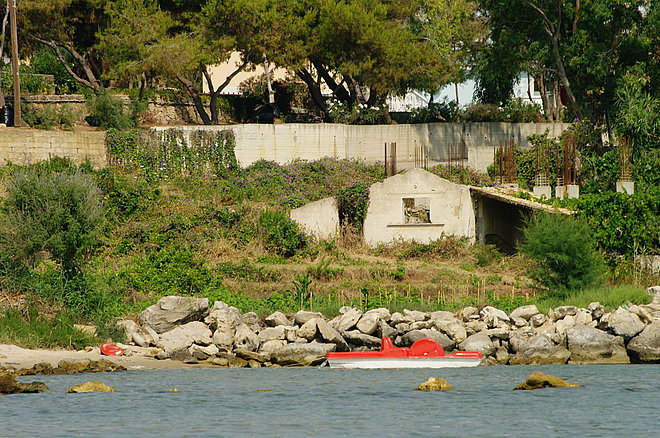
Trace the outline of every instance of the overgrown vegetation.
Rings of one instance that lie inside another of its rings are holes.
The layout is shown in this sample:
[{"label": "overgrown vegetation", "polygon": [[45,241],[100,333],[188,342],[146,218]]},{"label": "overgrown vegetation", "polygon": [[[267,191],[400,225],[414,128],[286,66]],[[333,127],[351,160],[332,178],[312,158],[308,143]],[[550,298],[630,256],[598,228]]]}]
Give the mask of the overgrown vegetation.
[{"label": "overgrown vegetation", "polygon": [[601,256],[597,251],[589,227],[584,223],[564,215],[545,213],[538,213],[527,220],[524,235],[525,240],[520,247],[521,252],[531,257],[537,263],[530,271],[530,276],[541,286],[547,289],[550,296],[566,296],[568,292],[598,285],[602,281],[603,269]]},{"label": "overgrown vegetation", "polygon": [[[94,323],[109,333],[111,319],[141,310],[166,295],[188,295],[224,301],[243,310],[265,314],[278,310],[291,313],[303,308],[333,315],[345,304],[365,309],[384,306],[392,309],[455,310],[467,305],[493,305],[508,311],[522,304],[542,303],[546,293],[535,289],[527,272],[545,266],[526,255],[504,256],[492,247],[472,244],[466,240],[448,237],[429,243],[399,242],[370,249],[363,244],[358,230],[366,212],[369,185],[384,178],[382,167],[349,160],[296,161],[284,166],[262,160],[244,169],[236,168],[230,134],[221,132],[188,142],[179,131],[166,132],[158,150],[154,138],[135,132],[108,131],[108,146],[115,165],[98,171],[59,158],[26,167],[9,166],[0,174],[7,194],[2,210],[4,252],[0,252],[0,285],[49,310],[40,320],[29,317],[28,307],[6,317],[21,318],[37,332],[42,323],[57,331],[70,320]],[[346,225],[335,241],[316,241],[304,236],[287,215],[287,209],[328,196],[336,196]],[[558,303],[571,301],[579,288],[589,284],[587,266],[577,270],[561,265],[553,279],[560,287],[550,289]],[[544,233],[558,249],[581,261],[589,254],[579,242],[562,240],[571,229],[564,224],[561,233]],[[431,170],[465,184],[489,180],[467,169],[437,167]],[[41,337],[36,344],[69,346],[93,341],[65,331],[54,344]],[[618,283],[642,281],[634,264],[630,270],[612,269]],[[608,202],[584,208],[585,221],[595,224],[607,209]],[[620,299],[640,300],[640,296],[606,291],[613,306]],[[657,209],[650,198],[633,208]],[[654,217],[650,215],[634,226],[641,228]],[[9,341],[31,346],[29,339]],[[589,234],[582,228],[573,231],[581,236]],[[616,200],[628,206],[628,197]],[[27,234],[25,238],[14,238],[19,232]],[[70,319],[50,316],[60,313]],[[222,151],[209,152],[215,146]]]}]

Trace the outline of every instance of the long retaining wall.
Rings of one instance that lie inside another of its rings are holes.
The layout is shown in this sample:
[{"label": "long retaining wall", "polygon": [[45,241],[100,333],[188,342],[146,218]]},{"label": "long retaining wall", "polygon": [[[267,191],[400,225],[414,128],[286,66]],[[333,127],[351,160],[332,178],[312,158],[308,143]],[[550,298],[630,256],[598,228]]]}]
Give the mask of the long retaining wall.
[{"label": "long retaining wall", "polygon": [[97,131],[49,131],[26,128],[10,128],[0,127],[0,165],[5,165],[9,162],[16,164],[28,164],[49,159],[56,156],[69,158],[78,163],[89,161],[96,167],[104,167],[107,161],[104,141],[106,133]]},{"label": "long retaining wall", "polygon": [[[547,131],[551,137],[558,137],[569,124],[458,123],[435,123],[431,124],[358,126],[334,124],[283,124],[271,125],[259,124],[165,127],[154,129],[161,130],[175,128],[190,132],[197,130],[233,130],[236,137],[236,157],[243,167],[261,159],[270,160],[283,164],[296,159],[311,160],[326,157],[364,159],[367,163],[383,162],[385,158],[385,143],[396,143],[396,161],[398,170],[414,167],[416,159],[427,152],[429,165],[460,159],[465,164],[477,170],[484,171],[492,163],[495,149],[503,142],[512,142],[528,147],[526,137],[532,134],[542,134]],[[73,132],[57,131],[43,131],[24,128],[0,128],[0,165],[9,161],[21,164],[47,159],[53,156],[66,156],[77,162],[88,160],[100,168],[106,164],[104,132],[80,131]]]}]

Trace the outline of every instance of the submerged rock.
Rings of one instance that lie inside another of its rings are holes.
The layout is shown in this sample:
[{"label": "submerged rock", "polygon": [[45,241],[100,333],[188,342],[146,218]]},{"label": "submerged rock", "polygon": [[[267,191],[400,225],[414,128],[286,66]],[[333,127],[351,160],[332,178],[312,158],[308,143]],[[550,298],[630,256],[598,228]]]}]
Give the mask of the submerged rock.
[{"label": "submerged rock", "polygon": [[534,372],[527,377],[526,381],[517,386],[512,390],[533,390],[543,388],[551,388],[574,387],[579,387],[579,384],[572,384],[567,382],[560,378],[539,372]]},{"label": "submerged rock", "polygon": [[44,362],[35,364],[32,368],[28,369],[19,370],[17,374],[24,375],[49,375],[70,374],[90,372],[108,372],[125,370],[127,369],[123,366],[106,359],[93,360],[87,359],[79,359],[77,360],[61,360],[55,368],[49,363]]},{"label": "submerged rock", "polygon": [[447,382],[443,379],[435,377],[429,377],[428,380],[420,384],[415,390],[428,391],[455,389],[455,387]]},{"label": "submerged rock", "polygon": [[116,391],[114,388],[102,382],[87,382],[82,384],[76,385],[69,389],[66,393],[76,393],[99,392],[112,392]]},{"label": "submerged rock", "polygon": [[49,388],[43,383],[39,382],[25,383],[17,382],[14,376],[8,373],[4,373],[0,372],[0,395],[4,395],[26,393],[40,393],[49,391]]}]

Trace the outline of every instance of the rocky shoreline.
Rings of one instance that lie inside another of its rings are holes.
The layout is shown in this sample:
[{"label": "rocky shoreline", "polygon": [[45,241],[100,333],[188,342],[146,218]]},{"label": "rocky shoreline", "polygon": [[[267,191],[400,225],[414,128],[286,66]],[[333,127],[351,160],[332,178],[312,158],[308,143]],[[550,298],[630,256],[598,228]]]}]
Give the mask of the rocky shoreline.
[{"label": "rocky shoreline", "polygon": [[660,285],[647,289],[653,297],[651,304],[622,306],[608,313],[600,303],[592,303],[586,308],[562,306],[551,310],[547,315],[540,313],[534,305],[519,307],[509,314],[490,306],[481,308],[467,307],[455,313],[445,311],[427,312],[405,310],[393,313],[383,308],[363,311],[345,306],[335,318],[327,321],[320,313],[300,311],[289,317],[277,311],[262,320],[253,312],[244,313],[218,300],[211,308],[207,299],[171,296],[165,297],[138,315],[137,321],[127,320],[118,321],[131,345],[126,345],[126,354],[225,367],[304,366],[321,364],[330,351],[359,351],[379,349],[381,337],[388,336],[399,346],[411,346],[417,339],[430,338],[441,344],[448,353],[456,349],[482,352],[485,357],[484,363],[519,365],[660,363]]}]

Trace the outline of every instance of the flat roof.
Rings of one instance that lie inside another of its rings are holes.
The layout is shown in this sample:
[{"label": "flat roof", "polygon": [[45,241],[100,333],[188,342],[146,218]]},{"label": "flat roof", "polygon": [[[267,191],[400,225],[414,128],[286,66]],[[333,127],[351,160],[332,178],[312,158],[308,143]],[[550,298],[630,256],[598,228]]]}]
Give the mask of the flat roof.
[{"label": "flat roof", "polygon": [[493,187],[480,187],[470,186],[471,192],[493,199],[503,202],[534,210],[541,210],[553,213],[559,213],[568,215],[572,215],[576,213],[575,211],[564,208],[554,207],[543,203],[514,196],[511,191],[516,189],[505,189]]}]

